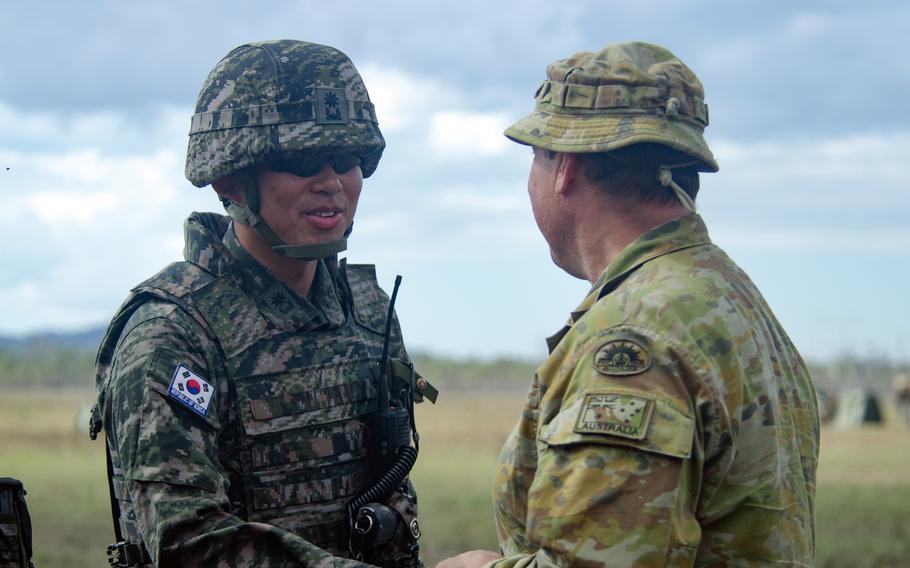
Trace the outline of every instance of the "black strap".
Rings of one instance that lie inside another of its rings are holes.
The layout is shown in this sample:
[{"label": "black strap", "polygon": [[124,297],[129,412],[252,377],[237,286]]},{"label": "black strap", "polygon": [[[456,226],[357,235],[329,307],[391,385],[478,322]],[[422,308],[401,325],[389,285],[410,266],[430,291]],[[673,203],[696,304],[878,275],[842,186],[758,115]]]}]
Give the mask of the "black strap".
[{"label": "black strap", "polygon": [[25,498],[26,492],[23,487],[18,495],[18,505],[20,516],[20,527],[23,537],[23,543],[25,548],[27,565],[32,566],[33,549],[32,536],[32,525],[30,515]]},{"label": "black strap", "polygon": [[121,515],[118,499],[117,501],[114,485],[114,474],[109,442],[105,439],[106,452],[106,459],[107,475],[112,518],[114,527],[114,531],[117,544],[124,541],[119,520]]},{"label": "black strap", "polygon": [[115,491],[113,465],[109,444],[106,439],[106,459],[108,483],[112,517],[116,541],[107,547],[107,553],[109,565],[115,568],[126,568],[150,564],[151,560],[144,545],[140,543],[131,542],[123,535],[120,522],[121,512]]}]

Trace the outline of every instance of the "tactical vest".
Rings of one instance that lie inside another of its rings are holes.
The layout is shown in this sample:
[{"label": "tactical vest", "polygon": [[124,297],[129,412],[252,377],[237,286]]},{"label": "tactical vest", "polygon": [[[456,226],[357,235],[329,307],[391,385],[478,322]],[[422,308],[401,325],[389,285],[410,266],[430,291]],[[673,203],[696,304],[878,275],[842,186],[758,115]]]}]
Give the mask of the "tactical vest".
[{"label": "tactical vest", "polygon": [[[111,357],[128,318],[143,303],[154,297],[177,304],[203,326],[219,347],[223,368],[208,370],[222,400],[230,402],[222,410],[220,427],[232,441],[218,457],[231,476],[229,495],[233,514],[247,521],[267,523],[289,531],[335,555],[348,556],[346,503],[370,485],[365,416],[377,408],[377,379],[388,299],[376,282],[374,268],[369,265],[341,265],[336,282],[341,282],[339,296],[345,311],[345,322],[337,328],[302,332],[277,326],[257,308],[256,301],[240,288],[229,275],[212,276],[189,262],[178,263],[136,288],[115,317],[98,353],[99,380],[105,381],[99,392],[106,392]],[[119,508],[121,537],[133,543],[142,543],[114,440],[108,440],[114,491]],[[258,301],[282,302],[282,298],[265,295]],[[403,352],[399,340],[391,352]],[[194,282],[190,289],[182,282]]]}]

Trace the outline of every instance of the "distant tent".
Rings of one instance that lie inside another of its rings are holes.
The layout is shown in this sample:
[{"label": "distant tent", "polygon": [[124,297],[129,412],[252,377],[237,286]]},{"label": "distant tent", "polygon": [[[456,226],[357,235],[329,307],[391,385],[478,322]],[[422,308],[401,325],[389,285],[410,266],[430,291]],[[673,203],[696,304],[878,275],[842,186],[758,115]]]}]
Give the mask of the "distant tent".
[{"label": "distant tent", "polygon": [[873,424],[880,424],[884,422],[884,417],[881,404],[878,398],[873,392],[859,388],[843,391],[840,396],[835,424],[841,428],[850,428]]}]

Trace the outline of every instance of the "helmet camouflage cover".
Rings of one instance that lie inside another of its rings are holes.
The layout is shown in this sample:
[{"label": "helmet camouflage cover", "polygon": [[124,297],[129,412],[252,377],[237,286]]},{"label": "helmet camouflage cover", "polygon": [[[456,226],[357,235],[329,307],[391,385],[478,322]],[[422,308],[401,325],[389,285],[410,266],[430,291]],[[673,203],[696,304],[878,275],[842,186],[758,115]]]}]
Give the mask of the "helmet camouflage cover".
[{"label": "helmet camouflage cover", "polygon": [[582,52],[548,65],[546,79],[537,90],[535,111],[505,130],[505,135],[514,141],[558,152],[575,153],[606,152],[637,143],[657,143],[685,153],[697,160],[699,171],[716,172],[719,167],[703,137],[703,132],[708,123],[708,110],[702,85],[693,72],[667,49],[643,42],[609,44],[598,53]]},{"label": "helmet camouflage cover", "polygon": [[245,44],[234,49],[223,58],[209,74],[199,94],[190,130],[185,172],[187,179],[197,187],[203,187],[224,176],[265,161],[269,155],[313,151],[339,151],[350,152],[360,157],[364,178],[375,170],[385,144],[364,83],[350,59],[342,52],[332,47],[294,40],[276,40]]}]

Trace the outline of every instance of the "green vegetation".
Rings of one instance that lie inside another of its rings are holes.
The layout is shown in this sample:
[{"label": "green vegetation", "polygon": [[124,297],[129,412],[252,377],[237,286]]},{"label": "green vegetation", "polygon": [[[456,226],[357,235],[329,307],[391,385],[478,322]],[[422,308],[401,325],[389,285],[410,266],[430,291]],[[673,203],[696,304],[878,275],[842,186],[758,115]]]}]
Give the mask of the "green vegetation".
[{"label": "green vegetation", "polygon": [[[108,502],[102,441],[91,442],[85,432],[76,431],[78,410],[93,399],[90,391],[47,390],[15,391],[4,389],[0,404],[0,475],[23,479],[33,517],[37,566],[41,568],[106,566],[104,550],[113,537]],[[437,405],[422,404],[417,407],[421,434],[421,457],[413,475],[420,494],[421,520],[424,535],[423,555],[429,566],[447,555],[473,548],[497,548],[489,490],[494,464],[500,448],[524,401],[522,391],[506,392],[459,393],[443,392]],[[910,431],[894,426],[846,431],[823,430],[817,506],[818,567],[905,567],[910,549]]]},{"label": "green vegetation", "polygon": [[[79,389],[93,388],[95,347],[65,347],[51,341],[34,341],[15,347],[0,347],[0,387],[29,388],[63,387]],[[435,385],[450,390],[524,390],[535,371],[539,361],[509,357],[490,359],[458,359],[419,352],[411,354],[419,371]],[[910,372],[910,364],[893,362],[884,357],[859,358],[852,355],[844,355],[833,361],[810,363],[811,372],[817,386],[833,392],[846,387],[866,387],[880,394],[890,393],[892,377],[897,374]]]},{"label": "green vegetation", "polygon": [[471,359],[467,360],[436,356],[418,352],[412,355],[416,368],[435,385],[448,388],[477,390],[525,389],[538,366],[531,361],[505,357],[488,360]]},{"label": "green vegetation", "polygon": [[82,388],[92,388],[94,375],[93,371],[95,354],[93,350],[68,348],[50,344],[33,344],[25,347],[0,349],[0,387],[29,388],[63,387]]}]

